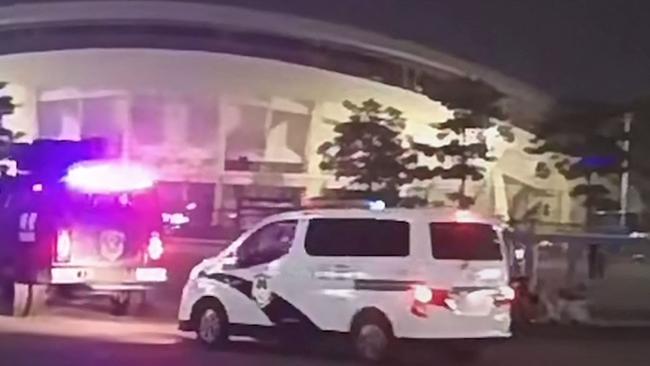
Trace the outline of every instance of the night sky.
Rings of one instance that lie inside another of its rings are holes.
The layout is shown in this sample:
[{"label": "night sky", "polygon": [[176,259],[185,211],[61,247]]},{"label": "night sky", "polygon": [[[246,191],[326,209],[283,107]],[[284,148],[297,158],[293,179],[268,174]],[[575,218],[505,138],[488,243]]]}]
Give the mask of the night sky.
[{"label": "night sky", "polygon": [[[408,39],[467,60],[479,63],[537,87],[558,98],[609,101],[627,101],[643,96],[650,96],[650,0],[182,0],[197,2],[243,6],[262,10],[277,11],[343,24],[390,35],[396,38]],[[45,0],[0,0],[0,4],[35,2]]]},{"label": "night sky", "polygon": [[392,0],[204,0],[208,2],[254,7],[258,9],[275,10],[341,23],[388,34],[398,38],[410,39],[447,53],[482,64],[537,87],[559,98],[623,101],[650,94],[650,0]]}]

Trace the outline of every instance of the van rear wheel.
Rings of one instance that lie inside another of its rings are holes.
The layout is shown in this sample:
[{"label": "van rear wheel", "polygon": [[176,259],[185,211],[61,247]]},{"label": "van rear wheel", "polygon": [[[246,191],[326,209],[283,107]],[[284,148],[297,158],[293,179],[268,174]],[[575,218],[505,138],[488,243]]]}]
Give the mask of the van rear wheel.
[{"label": "van rear wheel", "polygon": [[13,299],[12,304],[14,316],[25,317],[36,314],[41,311],[46,307],[47,299],[47,285],[37,284],[14,283],[13,290]]},{"label": "van rear wheel", "polygon": [[388,360],[394,344],[394,337],[390,323],[381,313],[371,312],[365,314],[360,314],[354,322],[352,329],[352,339],[356,355],[363,361],[376,364],[384,362]]}]

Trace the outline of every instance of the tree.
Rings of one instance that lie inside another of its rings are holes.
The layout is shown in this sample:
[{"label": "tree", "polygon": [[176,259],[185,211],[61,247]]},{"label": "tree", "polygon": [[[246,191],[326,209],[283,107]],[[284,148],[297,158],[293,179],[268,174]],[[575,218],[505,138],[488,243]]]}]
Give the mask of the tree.
[{"label": "tree", "polygon": [[[514,141],[514,136],[510,127],[502,123],[498,124],[495,119],[504,120],[505,116],[500,104],[504,95],[495,89],[481,81],[461,78],[448,81],[443,83],[437,88],[430,89],[429,97],[440,102],[445,106],[453,111],[453,116],[444,122],[430,124],[434,128],[440,130],[438,138],[445,139],[451,136],[447,143],[437,146],[415,143],[414,149],[429,157],[435,156],[441,165],[434,168],[420,167],[416,169],[416,177],[420,179],[431,179],[437,177],[459,181],[459,186],[456,192],[448,194],[448,198],[457,203],[459,208],[468,208],[474,204],[474,198],[467,193],[467,181],[482,181],[485,171],[484,162],[496,160],[490,156],[484,133],[486,129],[495,126],[500,134],[508,141]],[[469,131],[477,131],[476,138],[469,139]]]},{"label": "tree", "polygon": [[408,147],[401,136],[405,126],[405,121],[400,110],[392,107],[384,107],[373,99],[369,99],[358,105],[347,100],[342,104],[351,113],[348,121],[336,123],[334,129],[335,135],[331,141],[324,142],[318,149],[318,154],[322,155],[321,170],[334,173],[336,179],[345,178],[349,179],[349,189],[358,192],[357,196],[369,199],[382,199],[389,205],[396,205],[399,200],[399,192],[403,185],[413,182],[413,167],[417,162],[417,154]]},{"label": "tree", "polygon": [[[12,114],[15,108],[12,97],[10,96],[0,96],[0,160],[6,159],[9,157],[10,147],[12,143],[24,136],[24,133],[20,132],[14,132],[4,127],[3,122],[4,116]],[[0,176],[6,174],[8,168],[5,164],[0,164]],[[0,82],[0,91],[5,88],[7,84]]]},{"label": "tree", "polygon": [[602,103],[580,102],[565,102],[559,104],[548,113],[534,131],[536,136],[531,142],[536,145],[525,150],[529,153],[539,155],[549,154],[553,167],[541,161],[537,166],[537,175],[542,178],[548,176],[553,168],[569,180],[583,180],[574,186],[570,193],[571,197],[584,197],[584,204],[587,210],[587,220],[593,210],[611,210],[618,209],[618,202],[610,198],[611,192],[606,186],[595,181],[601,178],[607,179],[619,176],[623,168],[622,163],[625,159],[625,154],[618,142],[624,138],[621,119],[626,109],[621,106]]}]

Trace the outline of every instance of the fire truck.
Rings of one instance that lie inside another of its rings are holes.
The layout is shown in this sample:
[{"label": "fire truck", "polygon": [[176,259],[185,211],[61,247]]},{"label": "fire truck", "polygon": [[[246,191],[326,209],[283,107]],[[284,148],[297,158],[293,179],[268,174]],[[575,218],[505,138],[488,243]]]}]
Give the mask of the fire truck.
[{"label": "fire truck", "polygon": [[146,291],[167,280],[167,271],[161,264],[164,248],[161,211],[158,205],[155,189],[155,175],[145,167],[119,159],[109,159],[107,145],[101,139],[78,141],[37,140],[29,144],[13,144],[10,149],[10,159],[16,162],[17,174],[0,176],[0,301],[16,316],[26,316],[35,312],[57,296],[69,296],[104,295],[109,297],[113,313],[121,315],[131,312],[143,303]]}]

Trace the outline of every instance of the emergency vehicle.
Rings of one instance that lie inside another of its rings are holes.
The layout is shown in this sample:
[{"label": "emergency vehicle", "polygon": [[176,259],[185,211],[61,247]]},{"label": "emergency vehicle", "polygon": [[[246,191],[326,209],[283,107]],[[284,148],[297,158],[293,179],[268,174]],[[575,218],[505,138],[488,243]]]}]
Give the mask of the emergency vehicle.
[{"label": "emergency vehicle", "polygon": [[[272,215],[243,234],[218,256],[205,260],[192,269],[183,291],[178,318],[180,330],[196,332],[198,341],[210,347],[222,346],[231,335],[287,335],[293,340],[305,339],[313,333],[331,332],[347,334],[358,356],[368,361],[380,361],[391,355],[391,346],[399,339],[452,339],[471,347],[485,340],[510,337],[510,305],[515,292],[509,287],[508,262],[501,227],[496,221],[485,219],[468,212],[449,209],[384,209],[384,205],[372,203],[371,209],[316,209]],[[468,347],[468,354],[477,348]]]},{"label": "emergency vehicle", "polygon": [[14,315],[28,315],[44,304],[49,296],[64,293],[68,296],[108,294],[115,314],[125,314],[144,300],[144,291],[167,280],[167,271],[160,263],[164,251],[161,212],[157,203],[154,175],[146,168],[119,160],[104,160],[106,155],[102,144],[95,140],[75,142],[67,141],[38,140],[31,144],[16,144],[12,149],[11,157],[16,161],[19,174],[13,177],[5,176],[0,179],[0,280],[4,290],[0,296],[5,304],[12,306]]}]

